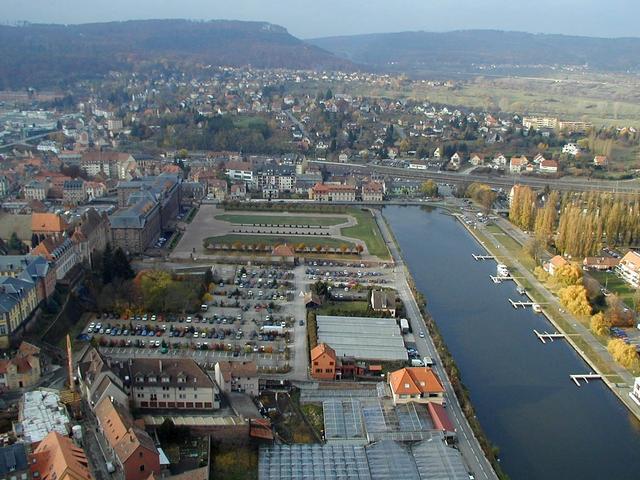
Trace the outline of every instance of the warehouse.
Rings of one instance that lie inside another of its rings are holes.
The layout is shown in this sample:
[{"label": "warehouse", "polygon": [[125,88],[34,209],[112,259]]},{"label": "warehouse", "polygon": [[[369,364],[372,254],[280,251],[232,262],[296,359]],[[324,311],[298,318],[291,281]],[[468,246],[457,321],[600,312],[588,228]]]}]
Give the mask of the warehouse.
[{"label": "warehouse", "polygon": [[367,360],[388,361],[407,360],[408,356],[400,329],[395,319],[389,318],[349,317],[335,316],[317,316],[316,320],[318,332],[318,343],[324,343],[330,346],[335,352],[337,357],[351,357],[358,360]]}]

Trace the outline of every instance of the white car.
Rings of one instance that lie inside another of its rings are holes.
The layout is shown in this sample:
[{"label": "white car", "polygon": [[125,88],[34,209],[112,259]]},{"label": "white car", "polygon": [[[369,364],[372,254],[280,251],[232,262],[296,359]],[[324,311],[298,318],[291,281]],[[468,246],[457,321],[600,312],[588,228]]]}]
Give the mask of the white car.
[{"label": "white car", "polygon": [[420,331],[419,334],[420,338],[425,338],[425,333],[422,331]]}]

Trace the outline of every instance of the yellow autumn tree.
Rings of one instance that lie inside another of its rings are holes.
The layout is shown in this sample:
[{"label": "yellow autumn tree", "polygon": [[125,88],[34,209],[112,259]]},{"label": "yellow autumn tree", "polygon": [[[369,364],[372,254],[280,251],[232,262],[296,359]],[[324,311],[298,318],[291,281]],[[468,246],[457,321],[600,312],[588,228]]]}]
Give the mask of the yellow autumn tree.
[{"label": "yellow autumn tree", "polygon": [[592,332],[598,335],[603,336],[609,335],[610,329],[612,325],[609,319],[607,319],[601,311],[591,317],[590,322],[590,328]]},{"label": "yellow autumn tree", "polygon": [[582,284],[583,276],[582,271],[578,265],[574,264],[566,264],[556,269],[554,273],[554,280],[558,286],[563,286],[563,287]]},{"label": "yellow autumn tree", "polygon": [[637,370],[640,366],[640,361],[635,346],[626,344],[622,339],[613,339],[608,342],[607,348],[612,357],[621,365],[628,369]]},{"label": "yellow autumn tree", "polygon": [[587,295],[586,288],[582,285],[571,285],[561,289],[558,293],[561,302],[567,309],[571,313],[578,316],[587,316],[591,315],[592,311]]}]

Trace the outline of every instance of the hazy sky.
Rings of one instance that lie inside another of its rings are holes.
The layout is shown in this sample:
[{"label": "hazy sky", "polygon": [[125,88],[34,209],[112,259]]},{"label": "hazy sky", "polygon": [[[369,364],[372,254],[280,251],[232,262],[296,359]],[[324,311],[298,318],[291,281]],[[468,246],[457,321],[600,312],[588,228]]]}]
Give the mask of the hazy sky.
[{"label": "hazy sky", "polygon": [[442,31],[458,29],[485,28],[543,33],[558,33],[593,36],[640,36],[640,0],[352,0],[0,0],[0,21],[11,22],[19,20],[54,23],[78,23],[149,18],[230,19],[266,21],[284,26],[294,35],[304,38],[349,34],[414,30]]}]

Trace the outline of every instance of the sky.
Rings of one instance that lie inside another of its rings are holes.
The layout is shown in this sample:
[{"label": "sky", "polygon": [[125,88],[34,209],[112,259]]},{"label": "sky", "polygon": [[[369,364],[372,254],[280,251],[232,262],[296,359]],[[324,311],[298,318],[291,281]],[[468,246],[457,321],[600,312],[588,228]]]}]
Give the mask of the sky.
[{"label": "sky", "polygon": [[1,0],[0,22],[30,21],[36,23],[80,23],[152,18],[227,19],[265,21],[286,27],[292,34],[301,38],[414,30],[445,31],[464,29],[490,29],[607,37],[640,36],[640,0],[350,0]]}]

